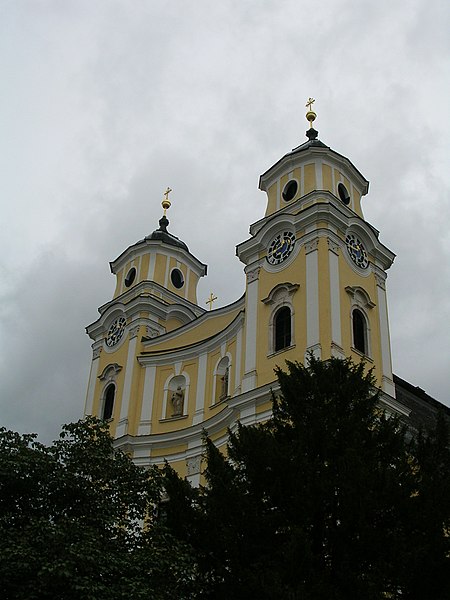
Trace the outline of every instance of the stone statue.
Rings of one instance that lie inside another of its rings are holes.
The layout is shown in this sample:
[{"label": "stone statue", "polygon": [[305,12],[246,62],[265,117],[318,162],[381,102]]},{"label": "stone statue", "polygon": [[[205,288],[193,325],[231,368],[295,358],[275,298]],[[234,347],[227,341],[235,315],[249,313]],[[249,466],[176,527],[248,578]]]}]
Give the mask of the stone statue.
[{"label": "stone statue", "polygon": [[176,390],[172,394],[171,399],[173,410],[172,417],[181,416],[183,415],[184,393],[184,390],[182,390],[181,386],[178,386]]},{"label": "stone statue", "polygon": [[221,390],[220,397],[218,397],[222,400],[228,396],[228,387],[229,371],[229,367],[227,367],[224,374],[220,379],[221,379]]}]

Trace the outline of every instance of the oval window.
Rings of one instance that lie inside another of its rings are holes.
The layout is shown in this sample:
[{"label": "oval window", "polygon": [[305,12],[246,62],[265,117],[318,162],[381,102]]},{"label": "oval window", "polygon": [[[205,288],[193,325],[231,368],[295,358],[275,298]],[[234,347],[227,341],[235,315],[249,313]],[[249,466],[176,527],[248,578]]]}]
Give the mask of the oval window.
[{"label": "oval window", "polygon": [[347,190],[347,189],[343,183],[339,183],[338,186],[338,194],[342,202],[347,205],[350,203],[350,196]]},{"label": "oval window", "polygon": [[284,187],[282,192],[282,196],[285,201],[289,201],[293,199],[294,198],[296,194],[298,189],[298,185],[297,181],[293,180],[290,180]]},{"label": "oval window", "polygon": [[184,284],[184,278],[182,272],[178,269],[173,269],[171,273],[171,281],[174,287],[178,289],[182,288]]},{"label": "oval window", "polygon": [[134,267],[129,270],[127,275],[125,279],[125,285],[126,287],[130,287],[134,281],[136,276],[136,270]]}]

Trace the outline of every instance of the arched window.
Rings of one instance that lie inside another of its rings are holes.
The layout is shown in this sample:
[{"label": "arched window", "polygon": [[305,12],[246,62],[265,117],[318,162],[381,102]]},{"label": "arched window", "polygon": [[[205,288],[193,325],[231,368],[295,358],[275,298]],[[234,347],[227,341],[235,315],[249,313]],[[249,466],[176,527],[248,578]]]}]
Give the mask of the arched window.
[{"label": "arched window", "polygon": [[283,305],[276,313],[274,319],[274,351],[276,352],[290,346],[291,344],[291,312],[289,307]]},{"label": "arched window", "polygon": [[357,350],[364,354],[368,354],[367,331],[367,326],[366,319],[364,315],[360,309],[354,308],[352,315],[353,339],[353,347]]},{"label": "arched window", "polygon": [[114,403],[115,395],[115,385],[111,383],[105,390],[103,406],[103,412],[102,416],[103,420],[108,420],[112,418],[113,414]]},{"label": "arched window", "polygon": [[230,394],[230,387],[229,383],[230,371],[230,360],[228,356],[224,356],[219,362],[216,368],[215,373],[215,385],[214,402],[219,402],[227,398]]}]

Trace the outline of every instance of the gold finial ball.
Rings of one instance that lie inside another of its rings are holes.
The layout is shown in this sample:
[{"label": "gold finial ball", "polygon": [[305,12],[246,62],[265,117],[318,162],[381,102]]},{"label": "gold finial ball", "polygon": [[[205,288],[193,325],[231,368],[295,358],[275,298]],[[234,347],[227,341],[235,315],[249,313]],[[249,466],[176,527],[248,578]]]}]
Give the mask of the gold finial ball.
[{"label": "gold finial ball", "polygon": [[316,113],[310,110],[306,114],[306,118],[310,123],[312,127],[312,124],[316,118]]},{"label": "gold finial ball", "polygon": [[164,210],[165,211],[170,208],[171,204],[171,202],[167,199],[163,199],[161,203],[162,206]]}]

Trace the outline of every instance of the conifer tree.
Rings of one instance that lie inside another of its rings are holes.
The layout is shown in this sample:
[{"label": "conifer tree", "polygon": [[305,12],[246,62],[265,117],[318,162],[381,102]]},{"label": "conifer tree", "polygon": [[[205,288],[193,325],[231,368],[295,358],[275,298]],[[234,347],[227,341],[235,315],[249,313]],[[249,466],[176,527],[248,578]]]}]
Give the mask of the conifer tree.
[{"label": "conifer tree", "polygon": [[202,575],[210,584],[210,599],[237,599],[368,600],[385,598],[438,600],[450,597],[449,492],[450,459],[447,424],[440,419],[436,433],[414,439],[400,421],[380,408],[380,393],[375,391],[373,375],[364,365],[337,359],[322,362],[311,356],[309,366],[287,362],[287,372],[276,369],[281,392],[273,397],[273,417],[266,423],[238,428],[229,434],[227,457],[220,453],[209,438],[205,439],[205,486],[194,491],[167,466],[165,470],[169,499],[165,511],[167,524],[172,531],[195,548]]}]

